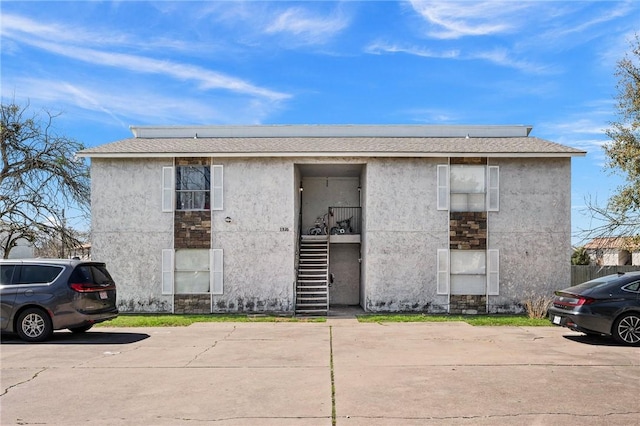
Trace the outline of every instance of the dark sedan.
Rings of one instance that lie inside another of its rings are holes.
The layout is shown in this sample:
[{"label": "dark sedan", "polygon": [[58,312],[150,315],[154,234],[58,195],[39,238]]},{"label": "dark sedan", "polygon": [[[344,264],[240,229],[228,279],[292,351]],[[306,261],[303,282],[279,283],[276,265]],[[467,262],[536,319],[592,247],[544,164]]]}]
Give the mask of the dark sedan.
[{"label": "dark sedan", "polygon": [[560,291],[556,291],[552,306],[549,310],[549,318],[555,325],[567,327],[572,330],[587,334],[612,336],[621,343],[632,345],[640,345],[640,271],[601,277]]}]

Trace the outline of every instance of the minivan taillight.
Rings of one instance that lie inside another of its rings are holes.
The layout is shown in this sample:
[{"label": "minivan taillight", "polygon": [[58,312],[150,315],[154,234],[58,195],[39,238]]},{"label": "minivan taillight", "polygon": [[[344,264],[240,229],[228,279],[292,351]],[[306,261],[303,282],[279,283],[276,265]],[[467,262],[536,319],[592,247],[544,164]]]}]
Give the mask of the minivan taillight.
[{"label": "minivan taillight", "polygon": [[83,293],[88,292],[95,292],[102,291],[111,290],[116,287],[112,285],[98,285],[91,283],[70,283],[69,286],[75,291]]}]

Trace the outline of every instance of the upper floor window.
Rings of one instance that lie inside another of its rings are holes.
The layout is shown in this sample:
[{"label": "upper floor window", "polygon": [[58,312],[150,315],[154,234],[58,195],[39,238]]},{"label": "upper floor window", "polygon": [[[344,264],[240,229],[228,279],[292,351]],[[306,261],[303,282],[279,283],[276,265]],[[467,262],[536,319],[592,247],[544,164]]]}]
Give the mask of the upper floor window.
[{"label": "upper floor window", "polygon": [[180,166],[176,168],[176,210],[210,210],[210,179],[211,175],[209,166]]},{"label": "upper floor window", "polygon": [[162,167],[162,212],[170,212],[177,210],[223,210],[223,165],[191,165],[189,166]]},{"label": "upper floor window", "polygon": [[455,165],[437,165],[437,210],[449,210],[453,212],[468,212],[499,211],[499,166]]},{"label": "upper floor window", "polygon": [[486,170],[484,166],[450,165],[450,211],[473,212],[485,211],[486,188],[485,179]]}]

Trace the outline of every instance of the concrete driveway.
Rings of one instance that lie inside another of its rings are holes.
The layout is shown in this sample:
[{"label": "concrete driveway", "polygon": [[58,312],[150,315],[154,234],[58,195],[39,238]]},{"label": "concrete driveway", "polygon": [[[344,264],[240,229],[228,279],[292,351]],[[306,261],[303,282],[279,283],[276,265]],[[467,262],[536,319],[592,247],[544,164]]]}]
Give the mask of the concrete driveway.
[{"label": "concrete driveway", "polygon": [[640,348],[624,347],[607,340],[593,339],[556,327],[475,327],[462,323],[407,323],[365,324],[353,319],[330,319],[324,323],[201,323],[182,328],[98,328],[81,336],[57,331],[52,341],[31,346],[11,337],[3,337],[1,348],[0,424],[99,425],[331,425],[334,420],[337,425],[551,425],[556,424],[619,425],[640,424]]}]

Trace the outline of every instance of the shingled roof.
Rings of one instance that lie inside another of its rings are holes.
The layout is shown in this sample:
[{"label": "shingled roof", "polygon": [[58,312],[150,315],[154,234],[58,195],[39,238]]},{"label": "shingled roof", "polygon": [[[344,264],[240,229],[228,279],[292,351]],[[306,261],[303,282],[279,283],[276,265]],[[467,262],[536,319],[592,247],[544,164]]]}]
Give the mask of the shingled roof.
[{"label": "shingled roof", "polygon": [[531,126],[397,126],[210,126],[188,127],[131,127],[135,137],[79,151],[78,155],[85,157],[157,157],[180,156],[196,157],[201,156],[245,157],[345,157],[439,157],[462,156],[505,157],[561,157],[584,156],[586,152],[549,141],[528,136]]}]

